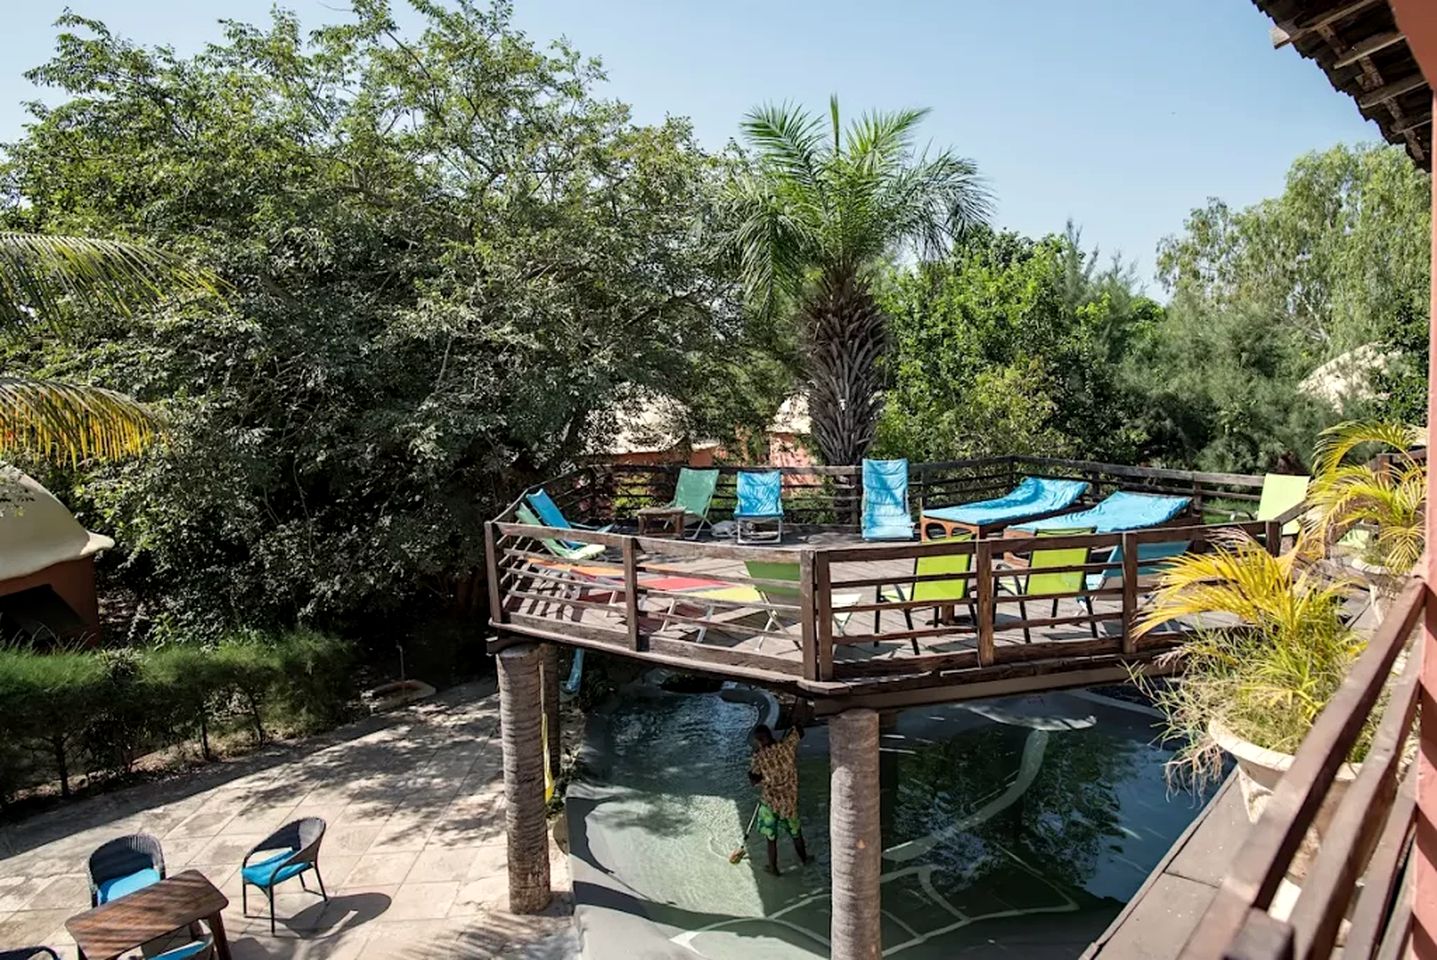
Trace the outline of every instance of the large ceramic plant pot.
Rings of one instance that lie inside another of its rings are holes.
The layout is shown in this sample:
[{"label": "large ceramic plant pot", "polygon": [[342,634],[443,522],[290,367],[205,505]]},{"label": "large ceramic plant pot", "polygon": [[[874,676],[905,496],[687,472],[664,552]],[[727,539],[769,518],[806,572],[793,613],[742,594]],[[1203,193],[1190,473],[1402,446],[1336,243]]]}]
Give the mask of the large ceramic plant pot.
[{"label": "large ceramic plant pot", "polygon": [[[1275,787],[1294,760],[1293,756],[1256,745],[1237,735],[1216,720],[1210,720],[1207,732],[1221,748],[1235,759],[1238,767],[1238,778],[1249,822],[1256,823]],[[1301,885],[1319,845],[1343,796],[1356,776],[1360,765],[1345,763],[1340,768],[1325,799],[1293,860],[1287,876],[1294,884]]]}]

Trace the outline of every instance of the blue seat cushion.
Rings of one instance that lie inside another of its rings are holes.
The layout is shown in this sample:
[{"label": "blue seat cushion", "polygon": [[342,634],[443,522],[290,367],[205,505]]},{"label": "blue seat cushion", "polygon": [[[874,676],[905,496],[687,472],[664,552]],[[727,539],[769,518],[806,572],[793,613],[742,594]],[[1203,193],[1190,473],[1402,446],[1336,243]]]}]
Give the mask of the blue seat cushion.
[{"label": "blue seat cushion", "polygon": [[187,960],[206,950],[210,945],[210,941],[206,939],[189,943],[165,952],[154,957],[150,960]]},{"label": "blue seat cushion", "polygon": [[276,872],[275,867],[293,855],[295,851],[286,850],[251,864],[243,869],[242,874],[244,882],[263,888],[282,882],[298,875],[313,866],[307,862],[292,864],[279,868]]},{"label": "blue seat cushion", "polygon": [[130,874],[105,880],[98,885],[98,903],[104,904],[158,882],[161,878],[159,871],[153,868],[146,868]]},{"label": "blue seat cushion", "polygon": [[897,540],[912,539],[914,527],[912,523],[905,520],[881,520],[865,525],[862,532],[865,539],[876,540]]}]

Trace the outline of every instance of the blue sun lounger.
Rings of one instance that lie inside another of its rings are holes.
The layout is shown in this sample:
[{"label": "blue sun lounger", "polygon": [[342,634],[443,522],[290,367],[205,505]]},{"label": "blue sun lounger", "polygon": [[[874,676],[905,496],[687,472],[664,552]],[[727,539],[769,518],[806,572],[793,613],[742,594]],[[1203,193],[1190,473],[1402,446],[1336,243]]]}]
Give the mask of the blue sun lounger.
[{"label": "blue sun lounger", "polygon": [[884,460],[864,459],[862,463],[863,496],[862,501],[862,535],[864,540],[910,540],[914,533],[908,497],[909,464],[906,459]]},{"label": "blue sun lounger", "polygon": [[[1111,495],[1090,510],[1018,525],[1016,529],[1025,533],[1057,528],[1090,527],[1099,535],[1159,526],[1173,519],[1187,509],[1191,502],[1191,498],[1155,495],[1120,491]],[[1181,555],[1187,551],[1190,540],[1177,540],[1165,542],[1139,544],[1139,578],[1160,573],[1164,565],[1161,561]],[[1087,589],[1098,589],[1107,578],[1122,578],[1122,550],[1115,546],[1108,557],[1111,566],[1102,571],[1089,574],[1086,584]]]},{"label": "blue sun lounger", "polygon": [[[1059,513],[1072,506],[1087,490],[1089,485],[1086,481],[1027,476],[1011,491],[1002,497],[950,507],[924,509],[921,520],[925,538],[934,538],[934,530],[941,536],[952,536],[956,528],[969,531],[980,537],[1008,525],[1021,521]],[[1086,524],[1069,524],[1066,517],[1059,526],[1086,526]]]},{"label": "blue sun lounger", "polygon": [[1191,504],[1191,498],[1145,494],[1119,490],[1088,510],[1016,524],[1012,525],[1025,533],[1048,529],[1091,528],[1095,534],[1106,534],[1157,526],[1177,516]]}]

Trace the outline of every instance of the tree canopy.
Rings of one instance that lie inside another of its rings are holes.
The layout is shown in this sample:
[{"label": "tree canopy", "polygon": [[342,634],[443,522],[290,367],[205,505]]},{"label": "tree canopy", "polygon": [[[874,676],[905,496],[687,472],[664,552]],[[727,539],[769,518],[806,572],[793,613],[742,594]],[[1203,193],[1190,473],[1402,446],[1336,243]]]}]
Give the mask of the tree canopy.
[{"label": "tree canopy", "polygon": [[725,197],[726,246],[738,263],[738,273],[751,304],[762,312],[783,312],[797,328],[815,446],[828,463],[857,463],[872,442],[884,397],[880,367],[888,342],[887,317],[871,295],[872,278],[907,244],[923,257],[945,252],[954,238],[988,218],[989,198],[973,163],[949,151],[917,154],[912,140],[926,110],[865,114],[843,126],[835,96],[826,119],[790,105],[760,107],[743,119],[742,130],[756,157],[733,178]]},{"label": "tree canopy", "polygon": [[[0,231],[134,244],[217,272],[226,296],[81,301],[58,273],[47,297],[85,312],[63,337],[29,322],[0,343],[0,368],[8,377],[108,390],[164,411],[167,439],[137,461],[60,470],[46,477],[121,544],[114,578],[138,597],[136,630],[181,625],[215,636],[230,625],[314,625],[385,636],[444,615],[480,623],[483,521],[525,485],[563,470],[604,438],[627,398],[661,394],[679,401],[691,435],[720,436],[737,457],[799,383],[809,384],[815,446],[824,458],[851,462],[867,449],[917,460],[1006,453],[1060,454],[1134,463],[1258,471],[1304,459],[1322,428],[1350,412],[1408,415],[1420,409],[1426,374],[1428,183],[1395,149],[1344,146],[1297,160],[1282,195],[1242,210],[1212,200],[1158,251],[1167,303],[1146,295],[1127,267],[1084,246],[1077,228],[1035,238],[985,227],[989,199],[970,160],[913,146],[922,111],[862,115],[850,123],[785,107],[757,110],[744,122],[750,151],[704,152],[684,119],[638,125],[623,104],[599,96],[602,68],[563,42],[542,45],[514,28],[508,5],[411,0],[424,26],[401,34],[383,0],[359,0],[352,22],[307,32],[283,10],[263,26],[226,22],[223,39],[192,55],[130,43],[96,20],[64,15],[53,56],[29,76],[60,93],[53,106],[31,104],[32,122],[0,160]],[[1368,393],[1341,410],[1300,386],[1322,362],[1366,344],[1391,359]]]},{"label": "tree canopy", "polygon": [[357,22],[304,34],[293,15],[278,11],[268,26],[226,23],[224,40],[190,57],[128,43],[97,21],[65,15],[55,56],[29,76],[66,94],[53,109],[36,104],[26,138],[6,149],[4,223],[15,229],[119,235],[146,240],[214,266],[234,289],[226,308],[175,303],[153,313],[89,325],[74,345],[39,338],[12,348],[7,361],[41,375],[97,381],[165,404],[176,430],[160,454],[95,478],[86,488],[131,552],[127,563],[170,615],[194,619],[339,619],[468,595],[483,552],[480,524],[513,489],[579,452],[594,419],[627,384],[713,397],[714,372],[742,362],[746,335],[727,280],[697,232],[720,164],[697,148],[685,121],[636,126],[624,106],[593,95],[601,68],[561,42],[544,49],[511,27],[509,7],[420,2],[424,31],[401,37],[383,2],[357,3]]}]

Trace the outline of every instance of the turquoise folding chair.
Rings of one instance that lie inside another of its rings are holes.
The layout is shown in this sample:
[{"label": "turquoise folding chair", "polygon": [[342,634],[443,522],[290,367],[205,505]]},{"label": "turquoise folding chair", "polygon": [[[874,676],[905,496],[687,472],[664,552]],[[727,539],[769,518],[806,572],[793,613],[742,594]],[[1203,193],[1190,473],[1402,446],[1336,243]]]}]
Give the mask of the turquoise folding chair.
[{"label": "turquoise folding chair", "polygon": [[[602,555],[606,549],[603,544],[578,544],[570,545],[555,539],[539,538],[539,542],[552,554],[560,559],[573,562],[582,562]],[[550,526],[541,521],[532,511],[522,505],[517,505],[515,513],[520,523],[533,526]]]},{"label": "turquoise folding chair", "polygon": [[[559,529],[572,529],[599,532],[606,532],[612,529],[613,524],[598,526],[570,522],[545,489],[541,488],[534,493],[527,494],[526,497],[542,521],[542,525]],[[565,541],[567,545],[577,549],[587,545],[581,542]]]},{"label": "turquoise folding chair", "polygon": [[914,526],[908,499],[908,463],[907,459],[885,460],[864,459],[862,465],[863,496],[862,535],[864,540],[912,540]]},{"label": "turquoise folding chair", "polygon": [[773,542],[782,540],[783,512],[781,500],[782,479],[779,471],[742,471],[737,476],[737,503],[733,516],[735,522],[737,542]]}]

